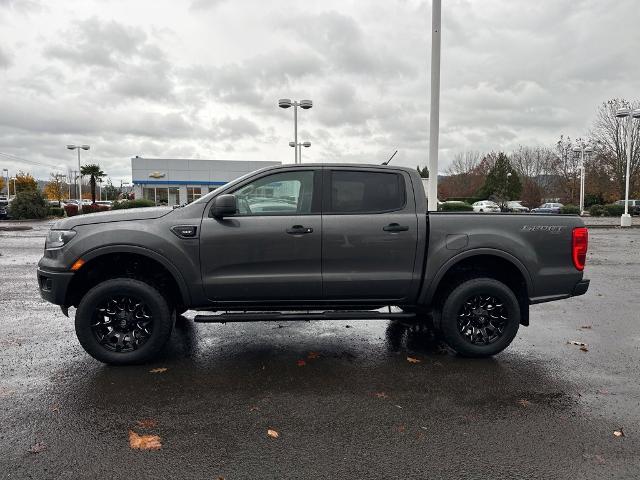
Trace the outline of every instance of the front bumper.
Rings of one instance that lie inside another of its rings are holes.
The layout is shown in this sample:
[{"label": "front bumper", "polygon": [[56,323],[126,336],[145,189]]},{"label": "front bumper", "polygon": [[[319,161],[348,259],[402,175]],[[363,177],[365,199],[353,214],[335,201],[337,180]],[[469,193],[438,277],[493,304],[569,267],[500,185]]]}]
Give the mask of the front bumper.
[{"label": "front bumper", "polygon": [[40,294],[43,299],[56,305],[65,306],[68,286],[74,274],[73,272],[60,272],[45,270],[38,268],[37,273]]},{"label": "front bumper", "polygon": [[589,279],[584,279],[582,280],[576,284],[572,292],[572,296],[577,296],[584,295],[587,291],[589,287],[590,281]]}]

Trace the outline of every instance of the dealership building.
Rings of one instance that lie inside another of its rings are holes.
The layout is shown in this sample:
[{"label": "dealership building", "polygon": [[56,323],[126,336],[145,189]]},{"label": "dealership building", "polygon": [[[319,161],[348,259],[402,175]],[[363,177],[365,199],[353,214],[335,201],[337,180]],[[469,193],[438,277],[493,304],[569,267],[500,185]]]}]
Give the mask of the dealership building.
[{"label": "dealership building", "polygon": [[158,205],[177,205],[190,202],[227,183],[245,174],[267,166],[280,165],[282,162],[268,161],[211,160],[172,159],[146,158],[137,156],[131,159],[132,165],[132,180],[134,187],[135,198],[145,198],[153,201]]}]

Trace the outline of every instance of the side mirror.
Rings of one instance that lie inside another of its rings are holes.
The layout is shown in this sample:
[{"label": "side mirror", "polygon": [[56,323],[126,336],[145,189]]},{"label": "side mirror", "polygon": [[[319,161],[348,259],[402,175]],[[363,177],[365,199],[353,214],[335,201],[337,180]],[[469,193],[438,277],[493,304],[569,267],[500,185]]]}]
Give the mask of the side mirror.
[{"label": "side mirror", "polygon": [[222,218],[226,216],[231,216],[236,214],[238,209],[237,204],[237,200],[235,195],[229,194],[222,194],[224,195],[217,196],[214,200],[214,204],[212,208],[212,216],[216,218]]}]

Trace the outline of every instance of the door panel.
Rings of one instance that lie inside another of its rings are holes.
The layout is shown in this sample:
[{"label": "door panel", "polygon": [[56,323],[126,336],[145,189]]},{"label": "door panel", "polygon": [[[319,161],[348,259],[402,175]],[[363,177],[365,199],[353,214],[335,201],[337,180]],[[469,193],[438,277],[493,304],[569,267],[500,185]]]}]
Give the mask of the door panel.
[{"label": "door panel", "polygon": [[[309,300],[320,300],[322,295],[321,264],[321,217],[317,214],[296,216],[244,216],[219,220],[205,217],[202,224],[201,237],[201,256],[203,280],[207,297],[213,301]],[[314,231],[307,233],[286,233],[297,225]]]},{"label": "door panel", "polygon": [[235,194],[238,204],[238,212],[234,215],[220,219],[207,216],[203,219],[200,236],[201,270],[206,295],[211,301],[222,302],[265,303],[287,301],[303,302],[309,300],[316,301],[322,298],[321,252],[322,228],[320,205],[322,176],[316,169],[303,167],[298,170],[289,170],[263,174],[248,180],[229,193]]},{"label": "door panel", "polygon": [[[325,300],[368,299],[386,299],[401,300],[407,296],[412,285],[418,232],[417,218],[414,201],[407,201],[406,189],[411,187],[410,180],[401,173],[371,172],[386,175],[397,175],[401,191],[385,178],[379,180],[375,175],[360,179],[359,171],[353,171],[349,174],[342,174],[338,169],[325,173],[323,203],[323,242],[322,246],[323,290]],[[369,213],[357,213],[364,209]]]}]

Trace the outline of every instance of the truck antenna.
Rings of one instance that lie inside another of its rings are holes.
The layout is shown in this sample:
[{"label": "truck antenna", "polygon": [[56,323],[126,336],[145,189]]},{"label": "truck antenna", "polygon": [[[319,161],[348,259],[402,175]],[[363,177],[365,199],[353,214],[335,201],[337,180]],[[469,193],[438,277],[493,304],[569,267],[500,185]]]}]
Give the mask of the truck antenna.
[{"label": "truck antenna", "polygon": [[390,162],[398,152],[398,150],[396,150],[390,158],[386,161],[381,164],[383,165],[388,165]]}]

